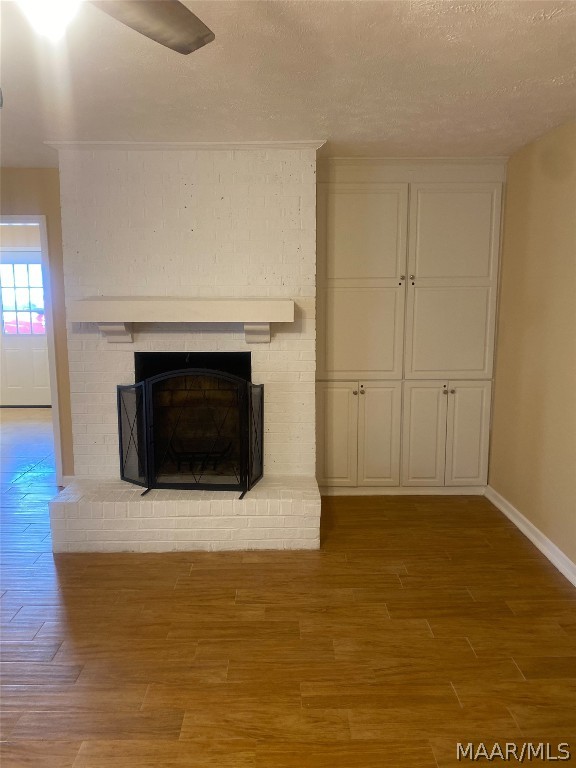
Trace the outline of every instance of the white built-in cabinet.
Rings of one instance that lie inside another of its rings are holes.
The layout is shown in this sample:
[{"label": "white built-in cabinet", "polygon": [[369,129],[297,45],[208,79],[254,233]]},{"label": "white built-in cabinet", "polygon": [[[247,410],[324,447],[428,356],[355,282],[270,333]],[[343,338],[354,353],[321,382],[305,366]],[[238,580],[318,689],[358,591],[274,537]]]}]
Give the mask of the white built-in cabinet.
[{"label": "white built-in cabinet", "polygon": [[321,486],[481,486],[486,483],[500,229],[501,182],[491,181],[382,183],[338,182],[318,184],[318,477]]},{"label": "white built-in cabinet", "polygon": [[492,373],[500,220],[500,184],[412,184],[410,209],[405,359],[404,378],[427,379],[442,376],[490,378]]},{"label": "white built-in cabinet", "polygon": [[328,486],[397,486],[400,482],[401,383],[391,381],[343,382],[322,382],[318,384],[317,398],[318,430],[318,472],[320,484]]},{"label": "white built-in cabinet", "polygon": [[319,368],[327,378],[402,378],[405,304],[408,191],[408,184],[345,184],[319,187],[318,198],[319,265],[319,345],[318,350]]},{"label": "white built-in cabinet", "polygon": [[481,486],[486,484],[490,410],[491,381],[405,381],[403,387],[402,464],[402,486]]}]

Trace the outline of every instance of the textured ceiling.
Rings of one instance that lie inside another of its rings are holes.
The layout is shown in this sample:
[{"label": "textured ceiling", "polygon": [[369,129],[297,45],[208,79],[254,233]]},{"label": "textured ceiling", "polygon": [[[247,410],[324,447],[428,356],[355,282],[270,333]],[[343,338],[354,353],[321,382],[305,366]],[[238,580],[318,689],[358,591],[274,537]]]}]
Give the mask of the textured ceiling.
[{"label": "textured ceiling", "polygon": [[547,130],[576,117],[576,2],[497,0],[492,2],[332,0],[187,0],[186,4],[216,33],[216,41],[189,56],[181,56],[133,32],[86,3],[58,47],[36,37],[13,2],[2,0],[2,166],[56,166],[56,152],[42,144],[47,140],[154,141],[280,141],[327,138],[326,153],[339,156],[426,156],[430,157],[508,155]]}]

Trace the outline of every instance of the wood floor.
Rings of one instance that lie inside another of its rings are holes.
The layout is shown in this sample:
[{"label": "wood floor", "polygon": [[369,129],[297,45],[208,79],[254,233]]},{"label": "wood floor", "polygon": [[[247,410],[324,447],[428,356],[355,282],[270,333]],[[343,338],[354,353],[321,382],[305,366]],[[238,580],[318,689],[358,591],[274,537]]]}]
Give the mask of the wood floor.
[{"label": "wood floor", "polygon": [[487,500],[475,497],[332,498],[324,500],[321,552],[191,553],[156,555],[51,555],[46,501],[53,491],[48,442],[38,438],[35,456],[17,447],[24,433],[29,444],[32,414],[18,426],[11,415],[3,429],[2,524],[2,768],[284,768],[433,768],[463,764],[456,760],[456,743],[550,743],[553,755],[559,743],[569,743],[576,762],[576,591]]}]

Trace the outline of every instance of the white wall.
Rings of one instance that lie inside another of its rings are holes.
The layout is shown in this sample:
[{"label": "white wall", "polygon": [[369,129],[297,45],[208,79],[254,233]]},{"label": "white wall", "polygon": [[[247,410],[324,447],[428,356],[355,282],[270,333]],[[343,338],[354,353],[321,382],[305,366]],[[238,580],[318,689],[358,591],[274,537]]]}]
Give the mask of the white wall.
[{"label": "white wall", "polygon": [[315,470],[314,382],[315,374],[315,150],[220,151],[94,151],[66,149],[60,152],[60,168],[66,301],[97,295],[290,297],[296,301],[296,323],[272,326],[271,344],[246,345],[241,327],[137,325],[133,344],[111,345],[101,338],[94,324],[68,324],[75,473],[81,477],[119,477],[116,402],[116,385],[134,381],[134,351],[252,351],[253,382],[265,384],[265,473],[314,476]]}]

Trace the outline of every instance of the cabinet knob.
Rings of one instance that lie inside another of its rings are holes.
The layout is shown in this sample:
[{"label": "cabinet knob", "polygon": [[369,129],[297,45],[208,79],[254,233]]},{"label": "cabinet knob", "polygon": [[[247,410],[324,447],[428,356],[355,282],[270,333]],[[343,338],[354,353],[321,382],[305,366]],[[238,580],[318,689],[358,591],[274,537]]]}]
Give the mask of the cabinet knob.
[{"label": "cabinet knob", "polygon": [[364,389],[361,389],[360,392],[361,395],[365,395],[366,393]]},{"label": "cabinet knob", "polygon": [[447,396],[448,394],[448,390],[444,389],[443,389],[442,393]]},{"label": "cabinet knob", "polygon": [[416,279],[415,278],[415,275],[411,274],[413,275],[409,275],[409,279],[412,280]]},{"label": "cabinet knob", "polygon": [[402,281],[403,281],[407,278],[406,277],[405,275],[401,275],[399,279]]},{"label": "cabinet knob", "polygon": [[451,394],[455,394],[456,392],[456,390],[455,389],[451,389],[450,392]]},{"label": "cabinet knob", "polygon": [[358,395],[358,391],[357,390],[353,390],[353,395]]}]

